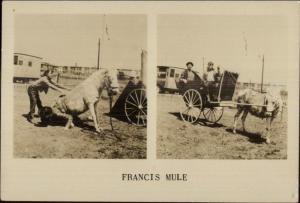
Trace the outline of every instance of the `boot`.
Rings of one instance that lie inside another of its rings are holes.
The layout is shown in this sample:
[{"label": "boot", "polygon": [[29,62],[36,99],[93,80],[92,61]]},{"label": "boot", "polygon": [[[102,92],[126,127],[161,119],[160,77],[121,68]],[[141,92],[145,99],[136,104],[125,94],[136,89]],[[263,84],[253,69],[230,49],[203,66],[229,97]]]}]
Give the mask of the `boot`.
[{"label": "boot", "polygon": [[28,113],[26,118],[28,122],[32,123],[33,116],[29,113]]}]

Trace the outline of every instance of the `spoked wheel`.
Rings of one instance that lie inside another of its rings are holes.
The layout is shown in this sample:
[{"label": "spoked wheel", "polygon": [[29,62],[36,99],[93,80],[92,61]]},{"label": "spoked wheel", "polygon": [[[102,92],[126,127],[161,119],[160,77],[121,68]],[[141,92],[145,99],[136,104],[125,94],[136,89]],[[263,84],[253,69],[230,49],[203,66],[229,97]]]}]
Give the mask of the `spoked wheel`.
[{"label": "spoked wheel", "polygon": [[202,108],[202,99],[200,94],[197,90],[193,89],[189,89],[184,92],[183,97],[184,102],[184,106],[180,107],[183,109],[180,111],[181,119],[187,122],[194,123],[197,121],[201,114]]},{"label": "spoked wheel", "polygon": [[203,115],[205,119],[209,122],[214,124],[218,122],[222,117],[224,109],[223,107],[212,107],[210,108],[205,108],[203,111]]},{"label": "spoked wheel", "polygon": [[147,102],[146,93],[145,89],[140,88],[142,89],[135,89],[130,92],[127,97],[125,101],[125,113],[127,118],[129,122],[138,126],[146,126],[147,122]]}]

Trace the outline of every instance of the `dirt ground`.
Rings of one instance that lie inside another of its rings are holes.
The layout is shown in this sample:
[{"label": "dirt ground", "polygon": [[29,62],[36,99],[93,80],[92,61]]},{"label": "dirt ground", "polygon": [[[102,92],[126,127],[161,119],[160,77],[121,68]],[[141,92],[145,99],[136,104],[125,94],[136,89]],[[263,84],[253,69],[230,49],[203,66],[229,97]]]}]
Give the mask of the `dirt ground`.
[{"label": "dirt ground", "polygon": [[[214,126],[204,122],[202,114],[200,120],[197,124],[186,123],[181,120],[177,103],[181,101],[181,96],[177,95],[170,95],[158,94],[157,112],[157,158],[162,159],[287,159],[287,113],[285,108],[281,121],[281,114],[273,122],[271,134],[271,144],[266,144],[264,139],[261,136],[265,128],[265,121],[248,114],[246,122],[246,133],[238,130],[236,135],[232,133],[233,118],[236,111],[235,109],[225,108],[222,119]],[[240,120],[236,129],[241,129],[242,125]]]},{"label": "dirt ground", "polygon": [[[111,130],[109,117],[105,113],[109,113],[109,102],[105,98],[100,101],[97,110],[101,127],[104,128],[104,132],[100,134],[94,133],[93,122],[86,119],[86,115],[80,116],[84,122],[84,126],[76,126],[68,131],[64,129],[64,122],[56,124],[51,124],[47,126],[40,126],[38,117],[33,120],[34,124],[28,122],[24,116],[29,110],[29,100],[26,89],[26,85],[22,84],[15,84],[14,89],[14,156],[17,158],[68,158],[113,159],[142,159],[146,158],[146,127],[138,127],[128,123],[113,118],[114,131]],[[48,95],[41,93],[41,99],[44,106],[50,106],[59,93],[49,89]]]}]

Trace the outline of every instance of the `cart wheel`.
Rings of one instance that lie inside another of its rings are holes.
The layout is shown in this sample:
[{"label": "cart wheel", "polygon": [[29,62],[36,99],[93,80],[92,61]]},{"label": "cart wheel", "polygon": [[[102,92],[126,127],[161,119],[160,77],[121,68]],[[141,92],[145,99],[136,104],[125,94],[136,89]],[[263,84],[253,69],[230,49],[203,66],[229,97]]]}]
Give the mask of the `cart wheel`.
[{"label": "cart wheel", "polygon": [[215,124],[216,123],[220,120],[223,114],[224,108],[222,107],[213,107],[209,108],[205,108],[203,111],[203,115],[206,120],[210,122]]},{"label": "cart wheel", "polygon": [[202,99],[200,94],[197,90],[193,89],[188,89],[190,90],[186,90],[183,95],[184,106],[180,107],[182,108],[182,111],[180,111],[181,119],[187,122],[194,123],[197,121],[201,114],[202,108]]},{"label": "cart wheel", "polygon": [[138,126],[146,126],[147,122],[147,102],[146,93],[145,89],[133,89],[128,95],[125,101],[125,113],[127,118],[129,122]]}]

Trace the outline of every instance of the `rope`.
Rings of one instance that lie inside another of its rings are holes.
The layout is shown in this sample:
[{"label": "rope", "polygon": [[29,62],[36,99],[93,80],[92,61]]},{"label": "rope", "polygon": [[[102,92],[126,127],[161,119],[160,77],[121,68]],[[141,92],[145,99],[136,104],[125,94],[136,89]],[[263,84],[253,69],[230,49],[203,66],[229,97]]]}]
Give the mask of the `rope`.
[{"label": "rope", "polygon": [[[109,101],[110,113],[112,109],[112,103],[113,97],[111,93],[109,93]],[[112,116],[110,114],[109,118],[110,116],[110,120],[111,130],[114,131],[112,120]]]}]

